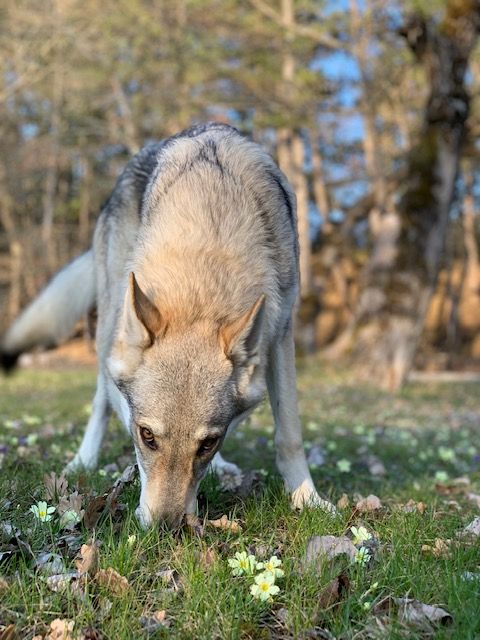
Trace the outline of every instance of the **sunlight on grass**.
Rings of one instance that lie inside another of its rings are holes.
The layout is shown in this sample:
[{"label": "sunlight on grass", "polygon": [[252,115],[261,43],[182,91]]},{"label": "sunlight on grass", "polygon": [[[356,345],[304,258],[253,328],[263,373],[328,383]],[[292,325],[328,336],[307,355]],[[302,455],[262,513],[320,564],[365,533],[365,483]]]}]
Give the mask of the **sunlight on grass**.
[{"label": "sunlight on grass", "polygon": [[[307,449],[318,488],[335,502],[345,495],[337,518],[316,510],[293,513],[274,468],[271,415],[265,406],[227,441],[224,455],[247,470],[260,470],[249,494],[243,497],[224,490],[211,474],[204,481],[199,498],[201,517],[218,518],[224,513],[242,525],[239,534],[206,526],[203,537],[157,529],[143,532],[134,517],[139,489],[137,480],[125,486],[119,498],[120,506],[102,516],[94,532],[85,528],[84,522],[63,530],[57,510],[50,520],[37,517],[29,508],[47,499],[43,476],[52,470],[59,473],[79,442],[94,387],[93,371],[67,372],[24,371],[2,382],[0,405],[0,625],[14,624],[21,638],[44,637],[54,618],[74,620],[77,632],[100,630],[105,638],[121,639],[147,637],[147,622],[151,637],[206,638],[282,638],[313,637],[369,638],[381,602],[407,597],[441,607],[453,617],[451,625],[430,627],[429,638],[473,638],[480,634],[478,613],[480,557],[478,539],[470,541],[456,536],[480,509],[474,498],[480,491],[478,424],[480,409],[480,385],[413,385],[393,397],[366,387],[354,387],[338,372],[325,372],[317,363],[301,363],[299,381],[301,410]],[[128,581],[128,588],[117,593],[93,575],[81,578],[76,590],[73,582],[57,593],[49,587],[47,570],[39,562],[40,553],[54,553],[63,573],[75,572],[79,547],[94,537],[98,541],[99,570],[114,570]],[[98,473],[80,474],[75,482],[85,504],[111,487],[113,481],[133,457],[130,443],[115,422],[116,437],[108,437]],[[228,560],[243,552],[254,555],[259,563],[277,555],[285,574],[266,601],[252,597],[253,576],[233,575]],[[323,563],[304,566],[305,552],[312,536],[346,536],[356,544],[367,545],[372,558],[358,564],[341,555]],[[425,629],[412,631],[400,617],[391,617],[388,637],[424,637]],[[362,514],[354,507],[360,497],[375,494],[382,502],[381,508]]]}]

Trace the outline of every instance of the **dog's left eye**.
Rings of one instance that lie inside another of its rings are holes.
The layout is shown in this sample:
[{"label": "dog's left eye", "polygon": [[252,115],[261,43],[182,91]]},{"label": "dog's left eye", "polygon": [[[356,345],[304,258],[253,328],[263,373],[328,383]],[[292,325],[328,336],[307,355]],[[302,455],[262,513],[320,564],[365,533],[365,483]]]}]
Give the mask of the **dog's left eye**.
[{"label": "dog's left eye", "polygon": [[212,452],[217,445],[220,439],[219,437],[210,437],[203,440],[198,449],[197,455],[202,456]]},{"label": "dog's left eye", "polygon": [[147,428],[143,427],[140,428],[140,433],[143,441],[145,445],[152,449],[156,449],[156,445],[155,438],[151,430]]}]

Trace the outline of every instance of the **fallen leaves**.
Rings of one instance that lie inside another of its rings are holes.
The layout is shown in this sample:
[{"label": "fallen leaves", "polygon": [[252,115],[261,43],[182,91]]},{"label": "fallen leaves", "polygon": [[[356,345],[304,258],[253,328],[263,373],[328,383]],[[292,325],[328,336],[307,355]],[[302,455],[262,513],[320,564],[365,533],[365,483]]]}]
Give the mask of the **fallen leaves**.
[{"label": "fallen leaves", "polygon": [[48,633],[45,637],[45,640],[78,640],[78,634],[73,635],[73,632],[75,624],[74,620],[62,619],[57,618],[50,623],[50,627]]},{"label": "fallen leaves", "polygon": [[345,573],[341,573],[327,584],[320,592],[318,596],[318,607],[323,610],[330,608],[340,602],[346,592],[348,592],[350,586],[350,582],[348,577]]},{"label": "fallen leaves", "polygon": [[99,543],[95,541],[88,544],[83,544],[81,547],[79,557],[76,559],[75,564],[79,575],[87,574],[91,576],[95,576],[98,566],[99,558],[98,549]]},{"label": "fallen leaves", "polygon": [[354,561],[357,550],[350,539],[346,536],[337,537],[332,535],[314,536],[308,542],[302,565],[304,569],[313,568],[319,569],[326,560],[331,560],[336,557],[342,555],[346,555],[350,561]]},{"label": "fallen leaves", "polygon": [[408,502],[403,505],[400,505],[400,510],[406,513],[413,513],[417,512],[423,515],[425,513],[427,506],[424,502],[421,501],[417,502],[411,498]]},{"label": "fallen leaves", "polygon": [[14,624],[11,624],[7,626],[2,628],[0,626],[0,640],[19,640],[19,637],[16,631],[16,628]]},{"label": "fallen leaves", "polygon": [[158,610],[151,614],[145,614],[140,617],[139,621],[142,628],[148,635],[156,633],[160,628],[169,628],[172,622],[167,618],[165,610]]},{"label": "fallen leaves", "polygon": [[356,509],[361,513],[373,512],[378,510],[382,508],[381,500],[376,496],[371,494],[365,498],[360,499],[356,504]]},{"label": "fallen leaves", "polygon": [[222,515],[221,518],[214,520],[208,520],[208,522],[212,527],[233,533],[241,533],[242,529],[239,523],[233,520],[229,520],[226,515]]},{"label": "fallen leaves", "polygon": [[128,579],[120,575],[116,570],[111,567],[104,569],[100,569],[95,575],[95,582],[100,586],[108,590],[113,594],[119,596],[125,594],[128,590],[130,585],[129,584]]},{"label": "fallen leaves", "polygon": [[102,516],[106,513],[113,513],[118,509],[117,500],[124,487],[129,484],[135,479],[137,471],[137,465],[133,464],[126,467],[122,474],[115,482],[109,491],[100,496],[93,497],[85,508],[84,520],[84,524],[87,529],[94,529]]},{"label": "fallen leaves", "polygon": [[463,538],[478,538],[480,535],[480,517],[478,515],[458,534],[458,537]]},{"label": "fallen leaves", "polygon": [[425,544],[421,547],[422,552],[432,553],[433,556],[438,558],[442,557],[446,558],[450,556],[450,540],[446,541],[440,538],[436,538],[433,546]]},{"label": "fallen leaves", "polygon": [[403,598],[392,598],[398,607],[398,617],[400,622],[404,622],[415,627],[428,627],[439,624],[449,624],[452,620],[452,616],[446,611],[438,606],[430,605],[421,602],[415,599],[405,597]]}]

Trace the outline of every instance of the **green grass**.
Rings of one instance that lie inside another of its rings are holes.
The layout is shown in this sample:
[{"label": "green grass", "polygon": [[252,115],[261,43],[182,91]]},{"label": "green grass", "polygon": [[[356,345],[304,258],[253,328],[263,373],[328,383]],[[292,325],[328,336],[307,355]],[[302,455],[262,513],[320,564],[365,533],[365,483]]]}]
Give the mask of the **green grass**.
[{"label": "green grass", "polygon": [[[335,519],[320,511],[292,512],[274,469],[271,415],[266,405],[233,435],[224,447],[225,457],[246,469],[265,469],[265,481],[259,493],[243,499],[221,490],[215,478],[209,475],[201,489],[202,514],[212,518],[227,513],[242,524],[242,533],[235,534],[207,527],[203,539],[186,532],[176,535],[159,529],[142,532],[133,515],[138,498],[138,482],[126,487],[119,498],[126,508],[102,518],[94,534],[100,545],[100,566],[113,568],[128,579],[131,587],[119,597],[90,580],[81,599],[71,588],[53,593],[29,556],[21,551],[0,562],[0,576],[8,581],[0,593],[0,625],[15,624],[19,638],[30,640],[36,634],[46,635],[49,624],[55,617],[73,619],[77,630],[96,628],[109,640],[147,637],[138,620],[142,615],[165,609],[171,627],[157,631],[149,637],[194,638],[293,638],[322,637],[318,629],[326,629],[336,638],[367,638],[374,614],[362,605],[366,599],[374,604],[387,596],[412,597],[428,604],[440,605],[452,615],[453,623],[434,630],[434,638],[480,638],[480,583],[462,580],[463,572],[480,573],[480,543],[454,542],[448,557],[437,557],[421,549],[438,539],[449,540],[479,513],[464,492],[444,495],[435,488],[437,473],[470,478],[469,492],[480,493],[479,452],[480,384],[411,384],[396,397],[352,384],[338,371],[326,371],[316,362],[302,362],[299,366],[300,405],[307,449],[321,445],[326,461],[312,471],[319,490],[335,502],[346,492],[352,504]],[[35,523],[28,507],[45,497],[43,474],[53,470],[59,472],[80,441],[94,387],[94,373],[90,371],[25,371],[1,381],[0,410],[0,522],[15,525],[36,556],[45,550],[61,554],[67,570],[73,570],[76,549],[93,535],[81,525],[68,543],[56,519],[44,524]],[[301,563],[309,538],[315,535],[344,535],[352,525],[364,524],[380,543],[369,566],[349,565],[344,557],[303,572]],[[286,578],[277,582],[282,589],[272,603],[259,603],[248,594],[253,578],[233,577],[226,560],[240,550],[269,555],[276,553],[282,560]],[[100,467],[116,461],[122,470],[131,458],[132,447],[115,422],[104,449]],[[79,491],[89,499],[112,485],[110,472],[78,477]],[[334,606],[321,606],[323,588],[342,572],[350,582]],[[365,496],[371,492],[380,497],[385,508],[373,514],[358,514],[353,507],[357,494]],[[421,638],[425,632],[398,624],[393,615],[387,638]],[[165,569],[177,570],[182,588],[174,592],[156,573]],[[410,499],[427,503],[426,513],[406,513],[398,506]],[[367,457],[374,455],[384,463],[386,476],[371,476]],[[0,532],[0,552],[16,546],[5,532]],[[342,473],[336,462],[348,459],[352,470]],[[207,549],[213,553],[207,566],[202,560]],[[362,596],[376,581],[379,585],[369,596]]]}]

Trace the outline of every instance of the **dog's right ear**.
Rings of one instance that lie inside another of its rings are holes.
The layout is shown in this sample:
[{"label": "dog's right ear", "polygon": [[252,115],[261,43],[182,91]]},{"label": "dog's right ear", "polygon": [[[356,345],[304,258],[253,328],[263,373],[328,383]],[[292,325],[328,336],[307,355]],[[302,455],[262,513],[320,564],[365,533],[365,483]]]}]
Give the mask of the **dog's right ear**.
[{"label": "dog's right ear", "polygon": [[165,321],[157,307],[153,304],[140,287],[133,272],[130,272],[129,279],[122,312],[117,340],[133,347],[144,349],[152,345],[155,339],[164,335],[167,326]]},{"label": "dog's right ear", "polygon": [[132,271],[129,278],[113,348],[109,363],[112,374],[120,376],[127,375],[129,370],[138,364],[143,351],[152,345],[156,338],[164,336],[168,324],[160,312],[143,291],[140,287]]}]

